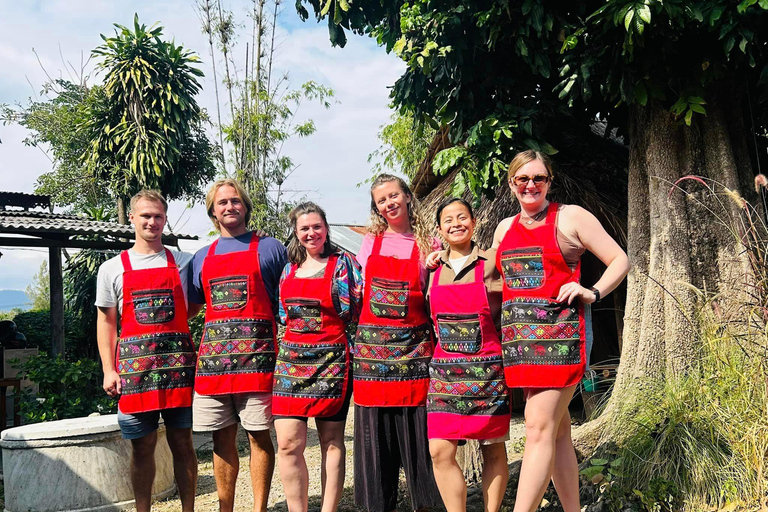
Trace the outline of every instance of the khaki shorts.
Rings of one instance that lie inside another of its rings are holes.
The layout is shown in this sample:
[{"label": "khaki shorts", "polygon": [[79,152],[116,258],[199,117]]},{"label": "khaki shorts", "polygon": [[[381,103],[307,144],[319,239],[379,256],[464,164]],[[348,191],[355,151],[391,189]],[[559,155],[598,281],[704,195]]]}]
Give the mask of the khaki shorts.
[{"label": "khaki shorts", "polygon": [[271,429],[272,423],[272,393],[249,393],[218,395],[201,395],[195,392],[193,403],[193,430],[200,432],[220,430],[239,421],[244,429],[248,431],[259,431]]},{"label": "khaki shorts", "polygon": [[510,438],[509,432],[507,432],[507,434],[503,436],[491,439],[487,439],[481,440],[478,441],[480,446],[486,446],[495,444],[499,443],[503,443],[509,440]]}]

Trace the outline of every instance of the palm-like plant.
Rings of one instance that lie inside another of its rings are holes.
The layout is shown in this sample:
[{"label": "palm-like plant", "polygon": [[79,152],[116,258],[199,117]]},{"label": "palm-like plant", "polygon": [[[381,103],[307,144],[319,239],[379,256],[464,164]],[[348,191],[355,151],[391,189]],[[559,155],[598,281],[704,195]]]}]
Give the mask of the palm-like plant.
[{"label": "palm-like plant", "polygon": [[142,188],[158,189],[169,198],[194,198],[199,195],[201,186],[214,177],[215,169],[212,160],[218,150],[207,138],[202,127],[206,117],[194,98],[201,88],[198,78],[204,75],[194,64],[200,61],[195,54],[172,42],[162,41],[162,27],[141,25],[136,14],[132,29],[117,24],[114,37],[102,36],[104,43],[92,52],[103,59],[98,66],[107,71],[105,85],[105,103],[96,107],[84,126],[93,136],[84,158],[96,175],[107,181],[118,199],[119,221],[126,222],[124,200]]}]

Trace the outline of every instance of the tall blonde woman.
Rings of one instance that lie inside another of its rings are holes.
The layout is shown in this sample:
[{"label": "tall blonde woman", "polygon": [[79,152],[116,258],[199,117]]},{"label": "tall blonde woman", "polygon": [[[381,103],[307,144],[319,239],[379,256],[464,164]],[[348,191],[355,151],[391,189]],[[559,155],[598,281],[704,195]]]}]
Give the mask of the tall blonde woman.
[{"label": "tall blonde woman", "polygon": [[404,469],[413,511],[440,504],[440,495],[435,483],[428,447],[425,403],[429,381],[428,367],[434,347],[429,317],[425,306],[424,289],[427,277],[423,256],[440,246],[419,214],[416,200],[403,180],[387,174],[378,177],[371,186],[371,225],[357,257],[364,272],[364,292],[363,305],[355,340],[354,363],[355,437],[354,445],[355,503],[372,512],[387,512],[396,510],[400,467]]},{"label": "tall blonde woman", "polygon": [[[533,512],[540,503],[548,483],[552,479],[565,512],[579,512],[578,467],[571,437],[568,407],[576,386],[584,374],[587,357],[585,339],[584,305],[596,302],[616,288],[629,271],[629,262],[625,253],[590,212],[578,206],[553,203],[546,198],[554,177],[549,159],[539,152],[529,150],[517,154],[509,166],[508,178],[512,193],[521,204],[521,214],[503,220],[495,231],[493,247],[497,249],[496,265],[503,277],[502,332],[502,350],[508,387],[525,388],[526,405],[525,410],[526,442],[514,512]],[[580,257],[588,249],[608,267],[601,277],[590,289],[580,285]]]}]

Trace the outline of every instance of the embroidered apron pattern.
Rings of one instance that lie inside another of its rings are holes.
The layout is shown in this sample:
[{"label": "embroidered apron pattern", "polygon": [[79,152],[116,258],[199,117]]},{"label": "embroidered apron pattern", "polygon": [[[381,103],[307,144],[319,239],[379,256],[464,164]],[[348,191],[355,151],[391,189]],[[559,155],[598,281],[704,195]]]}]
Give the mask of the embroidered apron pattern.
[{"label": "embroidered apron pattern", "polygon": [[241,309],[246,306],[248,295],[248,276],[229,276],[210,280],[211,292],[211,301],[213,309],[217,311]]},{"label": "embroidered apron pattern", "polygon": [[389,327],[374,325],[358,325],[356,338],[353,367],[356,379],[365,380],[383,380],[392,381],[409,380],[429,377],[428,362],[432,355],[432,344],[429,324],[414,329]]},{"label": "embroidered apron pattern", "polygon": [[262,372],[272,372],[275,364],[275,350],[273,339],[272,323],[267,320],[259,319],[236,319],[210,322],[206,325],[203,336],[198,363],[198,373],[202,375],[235,372],[257,371]]},{"label": "embroidered apron pattern", "polygon": [[579,342],[580,338],[578,307],[565,304],[554,303],[547,299],[518,297],[503,303],[502,310],[502,327],[505,339],[504,350],[505,364],[512,365],[524,362],[528,364],[580,364]]},{"label": "embroidered apron pattern", "polygon": [[444,412],[461,415],[505,415],[510,413],[507,387],[505,383],[501,358],[496,356],[478,357],[441,359],[434,358],[430,364],[430,385],[427,406],[427,412]]},{"label": "embroidered apron pattern", "polygon": [[510,249],[501,252],[501,263],[506,286],[511,289],[533,289],[541,287],[545,281],[545,276],[542,258],[542,247],[525,247],[523,248]]},{"label": "embroidered apron pattern", "polygon": [[446,351],[467,354],[475,354],[481,349],[482,343],[482,336],[480,320],[478,314],[440,313],[436,315],[436,332],[440,346]]},{"label": "embroidered apron pattern", "polygon": [[287,323],[287,328],[293,332],[298,333],[303,333],[318,332],[322,330],[322,324],[321,305],[320,300],[301,298],[286,298],[285,303],[286,313],[288,318]]},{"label": "embroidered apron pattern", "polygon": [[371,281],[371,297],[369,305],[371,311],[375,316],[383,318],[405,318],[408,314],[409,285],[408,281],[395,280],[378,277],[373,277]]},{"label": "embroidered apron pattern", "polygon": [[135,319],[140,324],[154,324],[170,322],[173,319],[175,306],[172,289],[155,289],[153,290],[139,290],[130,292],[133,303]]},{"label": "embroidered apron pattern", "polygon": [[347,372],[346,357],[346,343],[316,344],[286,343],[282,341],[278,355],[278,363],[275,369],[275,382],[272,394],[310,398],[343,398],[343,387]]}]

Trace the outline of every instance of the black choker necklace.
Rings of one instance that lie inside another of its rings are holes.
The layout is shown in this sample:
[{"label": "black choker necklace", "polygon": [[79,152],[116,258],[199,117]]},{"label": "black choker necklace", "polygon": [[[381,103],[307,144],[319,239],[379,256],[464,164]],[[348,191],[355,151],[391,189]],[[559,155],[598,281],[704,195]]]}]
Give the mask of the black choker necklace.
[{"label": "black choker necklace", "polygon": [[538,222],[545,218],[549,205],[547,204],[543,209],[532,216],[523,217],[523,212],[521,209],[521,220],[525,220],[525,224],[530,225],[534,222]]}]

